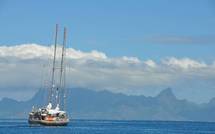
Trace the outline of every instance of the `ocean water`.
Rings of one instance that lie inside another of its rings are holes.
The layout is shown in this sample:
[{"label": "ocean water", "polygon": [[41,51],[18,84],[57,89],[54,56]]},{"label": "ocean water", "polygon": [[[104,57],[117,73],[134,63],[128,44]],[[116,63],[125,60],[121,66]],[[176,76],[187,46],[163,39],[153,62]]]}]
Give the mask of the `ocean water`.
[{"label": "ocean water", "polygon": [[0,120],[0,134],[45,134],[43,133],[52,134],[215,134],[215,123],[201,122],[183,122],[161,121],[117,121],[111,120],[113,121],[101,120],[72,120],[68,126],[62,127],[55,127],[33,126],[29,126],[29,125],[26,120]]}]

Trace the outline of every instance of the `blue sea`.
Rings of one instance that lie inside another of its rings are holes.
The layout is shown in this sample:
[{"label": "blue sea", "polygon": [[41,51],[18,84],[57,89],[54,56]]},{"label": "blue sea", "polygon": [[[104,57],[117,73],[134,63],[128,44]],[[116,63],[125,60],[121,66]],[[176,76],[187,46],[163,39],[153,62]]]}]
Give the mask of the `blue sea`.
[{"label": "blue sea", "polygon": [[162,121],[118,121],[110,120],[112,121],[102,120],[72,120],[68,126],[62,127],[55,127],[33,126],[29,126],[29,125],[26,120],[7,120],[3,119],[5,120],[0,120],[0,134],[45,134],[43,133],[51,134],[215,134],[215,123],[203,122],[184,122]]}]

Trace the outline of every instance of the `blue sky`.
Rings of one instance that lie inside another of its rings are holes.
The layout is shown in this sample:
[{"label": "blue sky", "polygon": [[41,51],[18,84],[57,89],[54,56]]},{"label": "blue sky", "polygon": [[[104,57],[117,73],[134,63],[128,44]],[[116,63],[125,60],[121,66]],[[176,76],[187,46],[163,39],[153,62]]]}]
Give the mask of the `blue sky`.
[{"label": "blue sky", "polygon": [[[10,52],[19,48],[12,49],[1,47],[5,45],[10,46],[20,45],[21,52],[19,51],[14,54],[5,54],[10,57],[14,55],[22,59],[23,54],[34,54],[38,51],[31,51],[30,48],[38,48],[38,50],[44,50],[43,46],[32,46],[28,47],[21,44],[27,44],[34,43],[46,46],[53,44],[54,30],[56,22],[61,25],[61,34],[65,25],[68,29],[68,47],[83,51],[81,52],[71,51],[71,55],[78,53],[80,55],[91,55],[95,58],[97,56],[106,55],[110,58],[111,63],[106,59],[102,59],[104,63],[97,62],[99,70],[100,65],[117,66],[123,62],[123,66],[118,68],[120,73],[122,67],[125,69],[121,79],[135,82],[128,85],[134,88],[142,88],[147,87],[155,88],[153,84],[156,83],[157,92],[169,86],[180,90],[174,90],[180,98],[192,98],[196,101],[206,102],[215,95],[214,85],[215,73],[213,63],[215,59],[215,2],[212,0],[132,0],[60,0],[56,1],[48,0],[24,0],[20,1],[16,0],[0,0],[0,48],[1,53]],[[117,77],[114,73],[104,77],[108,80],[102,82],[105,89],[106,82],[110,82],[108,86],[112,85],[112,78]],[[93,86],[100,83],[98,78],[93,82],[87,79],[85,84]],[[127,72],[139,70],[140,71],[133,75],[137,77],[127,77]],[[151,78],[146,80],[144,75],[139,79],[135,81],[139,77],[139,73],[142,74],[149,73]],[[149,65],[151,70],[143,70],[138,67],[142,67],[143,63]],[[20,64],[21,75],[17,74],[18,79],[27,70],[21,70],[25,65]],[[140,58],[141,63],[134,59],[121,58],[124,56]],[[139,65],[126,69],[130,65],[129,61]],[[102,53],[101,55],[89,51],[96,50]],[[151,90],[144,90],[144,93],[155,92]],[[80,77],[77,83],[83,80],[86,77]],[[154,63],[159,66],[158,69],[154,69]],[[173,57],[166,61],[162,61],[167,57]],[[127,86],[125,80],[121,86]],[[13,74],[7,77],[10,81]],[[26,76],[27,81],[31,76]],[[161,83],[160,79],[167,83]],[[91,71],[96,71],[94,67]],[[152,60],[145,63],[148,59]],[[101,75],[106,74],[102,71]],[[46,54],[41,52],[42,56]],[[196,93],[195,97],[192,92]],[[81,72],[87,70],[79,70]],[[4,75],[8,75],[6,71]],[[146,85],[142,85],[145,81]],[[204,97],[202,95],[204,89]],[[202,72],[199,75],[198,71]]]},{"label": "blue sky", "polygon": [[[48,0],[44,1],[24,0],[22,2],[10,0],[2,0],[0,3],[0,28],[1,26],[0,35],[1,37],[0,44],[5,45],[15,45],[25,43],[37,43],[46,45],[53,43],[53,33],[54,25],[57,23],[68,27],[69,31],[69,46],[85,51],[94,50],[98,50],[103,52],[112,57],[125,55],[138,57],[141,59],[147,59],[149,58],[157,60],[161,57],[167,57],[171,56],[182,57],[188,57],[195,58],[199,60],[205,60],[209,62],[214,59],[215,55],[214,51],[215,49],[215,3],[211,0],[182,0],[178,1],[162,0],[152,0],[148,1],[144,0],[89,0],[91,1],[83,0],[68,0],[54,1]],[[184,40],[184,38],[191,38],[191,42]],[[177,40],[173,40],[170,38],[177,38]]]}]

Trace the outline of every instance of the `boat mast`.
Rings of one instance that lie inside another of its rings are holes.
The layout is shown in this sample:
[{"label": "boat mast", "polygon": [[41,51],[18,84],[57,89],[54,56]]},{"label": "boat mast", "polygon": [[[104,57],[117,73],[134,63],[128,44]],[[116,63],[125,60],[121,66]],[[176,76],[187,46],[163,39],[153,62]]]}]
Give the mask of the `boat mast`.
[{"label": "boat mast", "polygon": [[[64,67],[64,73],[63,78],[64,76],[63,85],[63,91],[64,89],[63,94],[63,104],[64,102],[63,107],[64,112],[66,109],[66,94],[67,94],[66,90],[67,92],[66,87],[66,67]],[[66,55],[66,48],[65,50],[65,57]]]},{"label": "boat mast", "polygon": [[[63,74],[63,81],[62,85],[63,91],[63,110],[66,110],[66,86],[65,88],[66,80],[66,67],[64,64],[64,68],[62,69],[64,69]],[[65,42],[64,49],[64,57],[66,57],[66,48],[65,50],[66,46],[66,37],[67,31],[65,27],[65,32],[64,36],[65,40],[64,38]],[[64,63],[65,65],[65,61],[64,59]]]},{"label": "boat mast", "polygon": [[55,39],[54,54],[53,61],[52,74],[51,83],[51,87],[48,98],[49,103],[53,102],[52,101],[53,93],[53,91],[55,87],[54,83],[55,71],[56,58],[56,54],[57,40],[58,36],[57,38],[58,34],[58,24],[56,24]]},{"label": "boat mast", "polygon": [[[63,110],[66,110],[66,86],[65,88],[66,82],[66,70],[65,61],[64,59],[64,63],[63,66],[64,64],[63,70],[64,68],[63,75],[63,79],[62,77],[63,81],[62,80],[63,84],[62,82],[63,94]],[[64,57],[66,57],[66,40],[67,30],[65,27],[64,30],[65,28],[64,33],[65,31],[64,38],[65,42],[64,47]]]},{"label": "boat mast", "polygon": [[[63,78],[63,74],[65,70],[64,69],[64,56],[65,52],[66,40],[66,28],[64,28],[64,34],[63,41],[62,52],[61,59],[60,74],[60,84],[59,82],[60,89],[62,89],[64,88]],[[57,102],[58,106],[60,103],[59,90],[58,92],[59,89],[57,87]]]}]

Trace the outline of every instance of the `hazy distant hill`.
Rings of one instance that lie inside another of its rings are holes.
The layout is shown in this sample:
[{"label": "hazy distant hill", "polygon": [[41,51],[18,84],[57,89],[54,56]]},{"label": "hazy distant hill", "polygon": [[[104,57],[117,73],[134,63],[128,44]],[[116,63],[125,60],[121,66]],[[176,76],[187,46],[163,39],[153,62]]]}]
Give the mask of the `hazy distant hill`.
[{"label": "hazy distant hill", "polygon": [[[160,94],[155,97],[135,96],[127,96],[123,94],[115,94],[107,91],[103,91],[97,92],[92,90],[80,88],[74,88],[69,90],[68,94],[68,98],[67,109],[70,113],[70,117],[78,119],[110,119],[141,120],[181,120],[204,121],[215,121],[215,116],[212,115],[215,113],[215,99],[213,99],[207,104],[203,104],[199,105],[189,102],[185,100],[179,100],[175,97],[170,88],[163,90]],[[24,102],[19,102],[11,99],[5,98],[0,101],[0,108],[1,106],[0,114],[0,118],[27,118],[28,113],[31,109],[32,105],[39,104],[44,104],[44,92],[41,90],[36,93],[34,97],[28,101]]]}]

